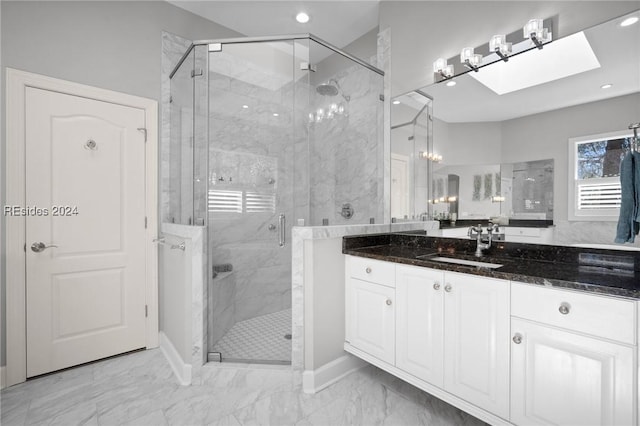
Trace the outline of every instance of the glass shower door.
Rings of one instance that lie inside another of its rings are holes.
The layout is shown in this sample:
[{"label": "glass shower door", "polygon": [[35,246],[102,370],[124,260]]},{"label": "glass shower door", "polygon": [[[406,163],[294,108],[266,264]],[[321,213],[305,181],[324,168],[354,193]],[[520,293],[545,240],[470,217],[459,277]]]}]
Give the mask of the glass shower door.
[{"label": "glass shower door", "polygon": [[290,238],[294,207],[293,190],[294,151],[293,136],[295,82],[293,41],[223,44],[219,51],[215,45],[210,45],[208,63],[208,160],[207,193],[209,310],[208,327],[209,352],[219,355],[223,360],[282,363],[291,362],[291,259]]}]

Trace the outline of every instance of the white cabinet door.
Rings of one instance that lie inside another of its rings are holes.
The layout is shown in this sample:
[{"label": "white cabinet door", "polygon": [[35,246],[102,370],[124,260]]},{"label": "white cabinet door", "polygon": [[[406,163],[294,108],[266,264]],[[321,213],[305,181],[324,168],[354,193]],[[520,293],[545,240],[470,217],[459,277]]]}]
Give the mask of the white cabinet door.
[{"label": "white cabinet door", "polygon": [[361,280],[349,278],[347,284],[347,307],[348,325],[347,336],[351,345],[381,360],[393,365],[395,361],[395,289]]},{"label": "white cabinet door", "polygon": [[512,334],[517,337],[512,344],[511,409],[511,423],[521,425],[632,425],[634,420],[634,401],[633,348],[517,319],[512,319]]},{"label": "white cabinet door", "polygon": [[445,380],[444,389],[486,410],[506,419],[509,417],[509,375],[510,323],[509,300],[510,290],[509,281],[445,272],[445,325],[444,362]]},{"label": "white cabinet door", "polygon": [[420,267],[402,266],[396,266],[396,292],[397,306],[396,329],[396,366],[401,369],[421,379],[439,387],[443,386],[443,297],[443,272]]}]

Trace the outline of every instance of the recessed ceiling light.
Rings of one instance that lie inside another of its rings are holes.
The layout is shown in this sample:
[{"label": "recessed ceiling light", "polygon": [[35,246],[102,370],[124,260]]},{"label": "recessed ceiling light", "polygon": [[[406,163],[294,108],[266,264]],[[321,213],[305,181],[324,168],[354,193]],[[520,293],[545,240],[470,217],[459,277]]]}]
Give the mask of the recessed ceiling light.
[{"label": "recessed ceiling light", "polygon": [[397,105],[401,103],[399,100],[394,100],[392,103],[395,105]]},{"label": "recessed ceiling light", "polygon": [[277,113],[273,113],[274,118],[275,117],[278,117],[280,115]]},{"label": "recessed ceiling light", "polygon": [[303,12],[301,12],[296,15],[296,21],[300,23],[306,23],[310,20],[309,15]]},{"label": "recessed ceiling light", "polygon": [[624,27],[632,25],[636,23],[640,19],[636,16],[634,16],[626,19],[621,22],[620,26]]},{"label": "recessed ceiling light", "polygon": [[602,84],[601,89],[608,89],[612,87],[612,84],[608,83],[603,85]]},{"label": "recessed ceiling light", "polygon": [[243,110],[244,109],[248,109],[250,107],[247,105],[242,105]]},{"label": "recessed ceiling light", "polygon": [[451,87],[455,86],[457,84],[456,81],[451,80],[446,83],[446,86]]}]

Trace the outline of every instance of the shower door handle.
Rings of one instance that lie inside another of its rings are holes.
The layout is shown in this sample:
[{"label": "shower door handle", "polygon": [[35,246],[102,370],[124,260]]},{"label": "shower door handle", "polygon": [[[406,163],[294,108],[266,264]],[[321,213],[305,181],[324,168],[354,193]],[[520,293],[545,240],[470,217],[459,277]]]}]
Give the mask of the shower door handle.
[{"label": "shower door handle", "polygon": [[284,248],[285,244],[286,233],[285,224],[286,224],[285,215],[281,213],[279,216],[278,221],[280,230],[279,235],[279,246]]}]

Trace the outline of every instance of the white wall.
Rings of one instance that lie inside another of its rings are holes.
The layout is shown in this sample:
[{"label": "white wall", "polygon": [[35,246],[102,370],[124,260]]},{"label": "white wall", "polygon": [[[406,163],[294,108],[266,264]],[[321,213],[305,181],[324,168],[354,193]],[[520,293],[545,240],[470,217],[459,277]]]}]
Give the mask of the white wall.
[{"label": "white wall", "polygon": [[344,354],[343,350],[345,321],[344,312],[345,295],[344,280],[344,256],[342,252],[342,237],[329,239],[305,241],[305,255],[309,253],[312,268],[308,273],[312,274],[310,282],[309,294],[305,294],[305,302],[309,307],[309,312],[313,314],[305,325],[310,341],[314,342],[312,349],[305,353],[305,369],[312,370],[338,358]]},{"label": "white wall", "polygon": [[459,54],[460,50],[466,46],[479,46],[486,43],[493,34],[508,34],[521,28],[529,19],[554,17],[558,26],[558,33],[554,34],[554,38],[562,37],[637,9],[638,1],[381,1],[380,6],[380,31],[391,26],[391,61],[392,97],[433,83],[432,64],[439,57],[449,58]]},{"label": "white wall", "polygon": [[[447,165],[486,164],[499,164],[501,148],[501,122],[457,123],[447,123],[434,118],[434,151],[443,157],[443,161],[434,167],[435,173],[440,168]],[[437,109],[437,98],[434,103]]]},{"label": "white wall", "polygon": [[[163,30],[191,39],[232,37],[240,35],[227,28],[192,14],[162,1],[1,1],[0,5],[1,13],[1,37],[2,88],[5,80],[5,66],[158,100],[161,94],[161,38]],[[0,244],[2,248],[0,285],[3,301],[6,281],[5,270],[4,237]],[[0,354],[0,365],[4,365],[4,329],[6,322],[2,317],[2,350]],[[0,146],[0,158],[5,158],[5,133],[0,131],[3,142]],[[0,201],[5,202],[4,175],[0,187]],[[5,223],[2,217],[0,230],[4,230]],[[4,106],[5,100],[3,91],[0,101]],[[2,129],[6,118],[2,113]]]}]

